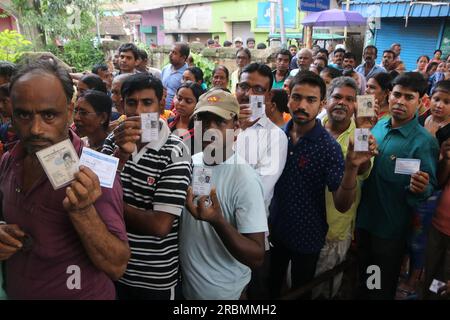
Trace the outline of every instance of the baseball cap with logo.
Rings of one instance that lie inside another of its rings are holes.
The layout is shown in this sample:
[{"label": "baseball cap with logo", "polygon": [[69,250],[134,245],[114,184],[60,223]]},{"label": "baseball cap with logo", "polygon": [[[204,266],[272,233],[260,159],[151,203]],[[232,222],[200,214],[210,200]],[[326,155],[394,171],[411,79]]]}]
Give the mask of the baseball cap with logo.
[{"label": "baseball cap with logo", "polygon": [[213,89],[200,96],[199,100],[194,110],[192,117],[197,114],[203,112],[210,112],[215,114],[224,119],[229,120],[233,119],[235,116],[239,116],[240,107],[237,100],[234,95],[221,89]]}]

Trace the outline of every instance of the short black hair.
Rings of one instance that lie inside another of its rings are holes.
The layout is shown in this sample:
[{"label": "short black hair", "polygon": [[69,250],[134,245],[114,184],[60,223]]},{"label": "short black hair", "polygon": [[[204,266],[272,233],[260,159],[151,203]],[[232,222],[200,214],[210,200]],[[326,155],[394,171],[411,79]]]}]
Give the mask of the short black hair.
[{"label": "short black hair", "polygon": [[426,55],[422,55],[418,57],[416,61],[416,62],[420,62],[418,61],[423,57],[425,57],[427,60],[428,63],[430,60],[430,58]]},{"label": "short black hair", "polygon": [[356,61],[356,55],[351,52],[346,52],[344,55],[344,59],[352,59]]},{"label": "short black hair", "polygon": [[286,91],[282,89],[273,89],[271,90],[272,94],[272,98],[271,102],[275,103],[276,107],[279,112],[285,113],[289,113],[289,110],[287,106],[289,97]]},{"label": "short black hair", "polygon": [[318,59],[324,61],[325,63],[325,67],[329,66],[328,65],[328,60],[325,58],[321,56],[320,57],[316,57],[314,60]]},{"label": "short black hair", "polygon": [[10,92],[9,91],[9,83],[5,83],[2,85],[0,85],[0,95],[3,95],[5,97],[9,97]]},{"label": "short black hair", "polygon": [[213,39],[208,39],[207,41],[207,45],[214,44],[215,43]]},{"label": "short black hair", "polygon": [[17,68],[15,64],[7,61],[0,61],[0,76],[3,77],[9,81],[14,74],[17,70]]},{"label": "short black hair", "polygon": [[223,70],[228,80],[229,78],[229,72],[228,68],[225,68],[227,67],[223,65],[219,65],[215,67],[212,73],[212,75],[213,77],[215,73],[219,70]]},{"label": "short black hair", "polygon": [[339,48],[335,49],[333,53],[335,54],[339,52],[341,52],[345,54],[346,52],[346,50],[342,48]]},{"label": "short black hair", "polygon": [[111,115],[112,105],[112,101],[110,97],[104,92],[96,90],[89,89],[82,93],[79,99],[85,99],[92,107],[97,114],[106,113],[107,117],[107,121],[103,124],[103,128],[106,132],[108,129],[109,123]]},{"label": "short black hair", "polygon": [[106,71],[108,70],[108,66],[106,64],[102,63],[100,64],[95,64],[92,69],[91,71],[93,74],[97,74],[98,76],[99,71]]},{"label": "short black hair", "polygon": [[433,94],[439,91],[444,92],[448,94],[450,94],[450,80],[442,80],[438,82],[437,83],[434,88],[433,93]]},{"label": "short black hair", "polygon": [[163,95],[163,86],[161,80],[157,79],[153,75],[145,73],[138,73],[130,76],[123,82],[121,89],[121,95],[124,100],[132,94],[137,91],[148,89],[153,89],[159,101],[161,100]]},{"label": "short black hair", "polygon": [[291,92],[295,85],[308,84],[312,86],[319,87],[320,89],[320,97],[321,101],[325,99],[326,91],[326,85],[323,79],[319,76],[313,72],[306,70],[305,71],[301,71],[297,73],[293,80],[291,82],[289,86]]},{"label": "short black hair", "polygon": [[365,47],[363,51],[363,55],[365,53],[367,49],[371,48],[375,50],[375,55],[378,55],[378,50],[376,46],[372,45],[369,45]]},{"label": "short black hair", "polygon": [[258,43],[257,45],[257,49],[266,49],[267,48],[266,44],[262,43]]},{"label": "short black hair", "polygon": [[132,52],[135,59],[135,60],[139,59],[139,50],[135,44],[131,43],[125,43],[121,45],[118,50],[120,55],[121,52],[125,52],[130,51]]},{"label": "short black hair", "polygon": [[276,57],[277,59],[278,55],[282,55],[287,56],[289,57],[289,61],[291,61],[292,57],[292,56],[289,50],[285,49],[281,49],[277,52]]},{"label": "short black hair", "polygon": [[325,67],[321,72],[329,74],[332,79],[342,76],[342,72],[335,68],[331,67]]},{"label": "short black hair", "polygon": [[87,74],[83,76],[79,80],[87,85],[89,89],[100,91],[106,93],[107,93],[107,90],[106,85],[100,77],[96,74]]},{"label": "short black hair", "polygon": [[181,56],[185,56],[187,60],[188,56],[189,58],[190,52],[190,48],[188,44],[184,42],[176,42],[174,45],[179,47]]},{"label": "short black hair", "polygon": [[247,48],[242,47],[240,48],[236,51],[235,57],[236,56],[237,58],[238,53],[242,51],[248,56],[249,60],[251,60],[251,53],[249,49]]},{"label": "short black hair", "polygon": [[256,42],[254,38],[250,37],[251,38],[247,38],[246,43],[247,44],[251,41]]},{"label": "short black hair", "polygon": [[146,50],[138,48],[139,55],[139,59],[144,60],[148,59],[148,52],[147,54]]},{"label": "short black hair", "polygon": [[384,50],[383,52],[383,56],[385,53],[389,53],[392,54],[395,59],[396,55],[394,51],[387,49],[389,50]]},{"label": "short black hair", "polygon": [[437,52],[440,52],[442,56],[442,50],[438,49],[437,48],[434,52],[435,55]]},{"label": "short black hair", "polygon": [[373,79],[374,79],[381,88],[383,91],[387,90],[391,91],[393,87],[392,82],[392,81],[395,77],[392,76],[392,74],[384,72],[380,72],[370,77],[368,80]]},{"label": "short black hair", "polygon": [[421,99],[426,92],[428,88],[428,83],[427,81],[421,73],[417,72],[407,72],[400,75],[394,79],[392,83],[393,87],[397,85],[407,88],[411,90],[419,93],[419,96]]},{"label": "short black hair", "polygon": [[223,47],[228,47],[232,46],[232,42],[227,40],[226,39],[223,43]]},{"label": "short black hair", "polygon": [[316,53],[322,53],[326,54],[326,55],[328,59],[329,54],[328,50],[324,48],[322,48]]},{"label": "short black hair", "polygon": [[252,73],[256,72],[262,76],[265,77],[269,78],[269,86],[268,90],[270,91],[272,89],[273,81],[273,74],[271,69],[267,65],[258,63],[252,63],[244,67],[240,75],[239,76],[239,80],[240,82],[240,78],[243,73]]},{"label": "short black hair", "polygon": [[290,45],[288,49],[295,48],[297,49],[297,46],[295,45]]},{"label": "short black hair", "polygon": [[186,82],[182,84],[181,85],[177,90],[177,94],[178,93],[180,89],[184,88],[191,89],[195,98],[196,98],[196,102],[198,102],[199,98],[204,92],[204,91],[201,86],[197,83],[191,82]]},{"label": "short black hair", "polygon": [[190,68],[185,69],[193,74],[196,81],[200,81],[203,82],[204,78],[204,76],[203,72],[200,68],[196,67],[188,67]]},{"label": "short black hair", "polygon": [[429,73],[427,72],[431,71],[432,68],[436,66],[436,68],[439,64],[439,63],[434,61],[434,62],[429,63],[426,68],[426,72]]},{"label": "short black hair", "polygon": [[10,82],[9,91],[12,92],[14,86],[17,81],[24,76],[30,73],[43,74],[49,74],[55,76],[60,82],[62,86],[66,96],[67,103],[70,104],[74,94],[73,82],[68,70],[56,62],[56,61],[52,59],[50,60],[41,60],[31,61],[27,62],[21,66],[19,70],[13,75]]}]

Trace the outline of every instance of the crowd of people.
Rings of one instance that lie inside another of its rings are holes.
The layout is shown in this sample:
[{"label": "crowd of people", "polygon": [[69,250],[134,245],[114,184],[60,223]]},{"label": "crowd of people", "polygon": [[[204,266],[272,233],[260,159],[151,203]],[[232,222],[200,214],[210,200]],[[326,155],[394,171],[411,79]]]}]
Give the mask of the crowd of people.
[{"label": "crowd of people", "polygon": [[[341,47],[331,52],[321,47],[280,49],[275,56],[275,68],[252,61],[251,51],[256,41],[236,39],[236,70],[218,64],[212,72],[211,84],[205,84],[203,69],[189,64],[190,50],[188,43],[174,43],[169,55],[169,64],[161,70],[148,66],[148,54],[131,43],[122,44],[113,58],[113,68],[102,62],[83,74],[70,73],[51,57],[27,61],[19,65],[0,61],[1,162],[0,167],[0,297],[10,299],[106,299],[199,300],[276,299],[307,285],[323,273],[342,264],[352,251],[357,257],[355,296],[360,299],[446,299],[450,293],[450,56],[443,60],[441,50],[436,50],[432,59],[422,54],[417,60],[417,70],[407,71],[401,59],[401,44],[395,43],[382,53],[382,65],[377,65],[378,48],[372,45],[364,47],[362,64],[357,65],[357,56]],[[102,187],[95,172],[82,165],[70,184],[55,191],[35,153],[69,138],[79,156],[85,147],[118,158],[118,168],[112,188]],[[298,295],[300,299],[338,298],[344,274],[336,273],[331,288],[325,282]],[[158,114],[158,135],[149,142],[143,142],[142,114]],[[361,116],[360,95],[374,96],[374,116]],[[195,187],[198,172],[208,172],[206,181],[212,188],[202,195]],[[367,148],[360,151],[355,131],[368,128]],[[418,166],[406,175],[401,169],[414,164]],[[219,46],[218,38],[207,42],[210,47]]]}]

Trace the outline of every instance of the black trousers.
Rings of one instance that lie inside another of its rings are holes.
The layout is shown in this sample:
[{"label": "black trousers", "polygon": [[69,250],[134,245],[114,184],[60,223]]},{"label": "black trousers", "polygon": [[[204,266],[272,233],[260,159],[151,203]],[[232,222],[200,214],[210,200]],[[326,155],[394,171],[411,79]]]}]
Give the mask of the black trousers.
[{"label": "black trousers", "polygon": [[[281,244],[274,241],[272,241],[273,246],[270,252],[270,265],[269,288],[272,299],[279,298],[281,293],[281,289],[286,278],[287,268],[290,260],[291,262],[291,271],[292,289],[300,287],[311,281],[314,278],[316,267],[320,252],[309,254],[302,254],[291,251]],[[304,296],[300,297],[300,299],[311,299],[311,293],[309,293]]]},{"label": "black trousers", "polygon": [[[363,229],[358,229],[356,234],[357,236],[357,250],[359,274],[358,296],[360,299],[379,300],[394,300],[397,286],[406,245],[406,238],[402,239],[386,239],[380,238]],[[369,281],[371,284],[375,273],[371,269],[367,270],[369,266],[375,266],[379,267],[380,273],[380,280],[381,288],[369,288],[367,279],[371,277]]]},{"label": "black trousers", "polygon": [[426,251],[425,270],[425,281],[423,291],[424,299],[442,299],[443,297],[435,294],[428,289],[434,279],[445,282],[450,281],[450,237],[436,229],[432,224],[429,231]]},{"label": "black trousers", "polygon": [[135,287],[128,286],[123,284],[119,282],[115,282],[117,298],[119,300],[174,300],[179,298],[176,288],[169,290],[154,290]]}]

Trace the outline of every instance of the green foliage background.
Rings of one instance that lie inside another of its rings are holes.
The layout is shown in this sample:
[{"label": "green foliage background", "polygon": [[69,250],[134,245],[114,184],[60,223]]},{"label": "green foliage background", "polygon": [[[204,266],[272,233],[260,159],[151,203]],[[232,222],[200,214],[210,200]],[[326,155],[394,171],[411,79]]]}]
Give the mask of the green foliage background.
[{"label": "green foliage background", "polygon": [[30,50],[32,43],[24,38],[21,34],[14,30],[13,31],[9,30],[5,30],[0,33],[0,60],[4,60],[9,61],[15,63],[19,59],[23,52]]}]

